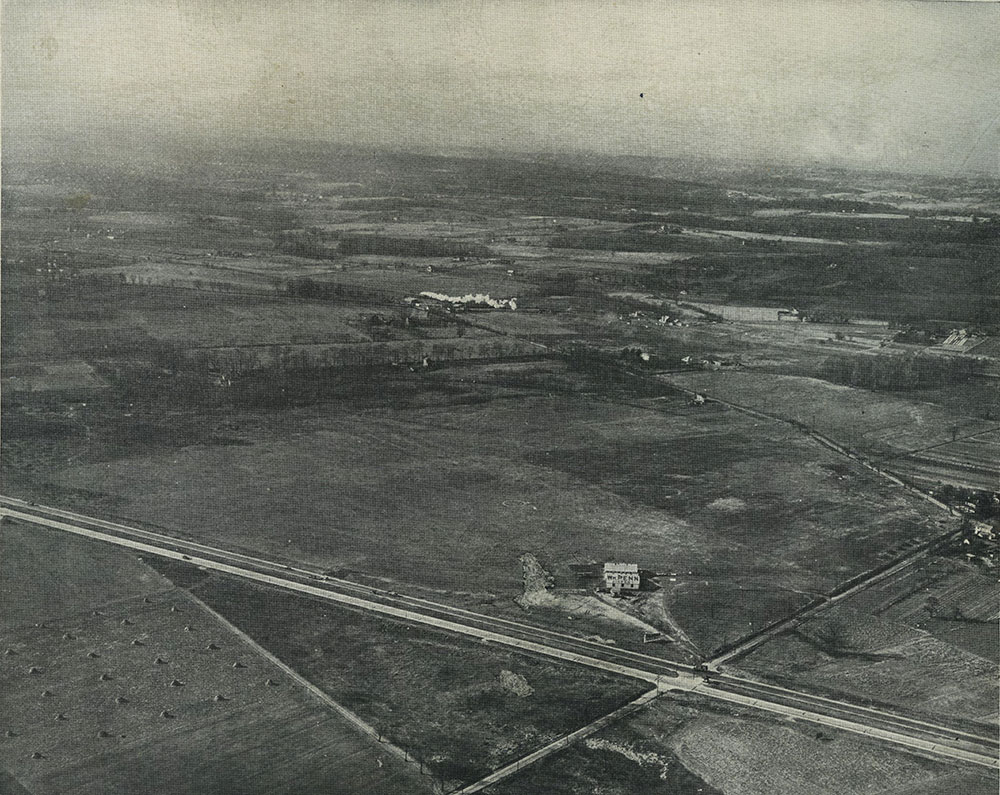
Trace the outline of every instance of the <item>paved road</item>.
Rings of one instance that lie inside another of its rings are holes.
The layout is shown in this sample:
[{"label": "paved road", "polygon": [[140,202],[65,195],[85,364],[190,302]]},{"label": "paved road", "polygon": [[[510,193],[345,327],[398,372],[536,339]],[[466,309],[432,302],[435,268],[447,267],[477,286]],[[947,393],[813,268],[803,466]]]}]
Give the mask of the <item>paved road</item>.
[{"label": "paved road", "polygon": [[209,569],[400,619],[551,657],[646,681],[663,691],[682,690],[876,738],[930,754],[992,768],[1000,767],[997,737],[960,731],[946,726],[724,674],[707,673],[685,665],[557,632],[334,578],[307,569],[288,566],[249,555],[57,509],[0,496],[0,515],[125,547],[143,553],[184,561]]}]

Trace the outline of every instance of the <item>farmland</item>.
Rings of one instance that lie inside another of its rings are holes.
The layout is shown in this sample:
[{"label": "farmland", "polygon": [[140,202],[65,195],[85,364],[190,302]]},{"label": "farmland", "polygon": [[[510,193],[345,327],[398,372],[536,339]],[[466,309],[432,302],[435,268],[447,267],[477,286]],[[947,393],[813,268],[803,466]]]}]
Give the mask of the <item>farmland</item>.
[{"label": "farmland", "polygon": [[641,684],[456,638],[440,632],[408,626],[273,590],[248,586],[237,580],[216,576],[193,579],[190,590],[379,731],[392,743],[409,750],[450,788],[469,782],[622,705],[643,691]]},{"label": "farmland", "polygon": [[795,724],[782,723],[738,710],[723,710],[691,697],[662,697],[645,711],[599,733],[581,743],[487,790],[492,795],[517,795],[537,792],[562,793],[589,791],[609,794],[638,792],[695,794],[778,795],[785,793],[880,793],[890,781],[895,793],[947,793],[960,791],[985,795],[993,784],[988,776],[957,772],[944,765],[894,753],[866,740]]},{"label": "farmland", "polygon": [[[4,612],[3,653],[0,680],[4,694],[4,736],[0,742],[0,763],[27,791],[45,793],[161,792],[202,793],[208,788],[246,792],[300,792],[303,785],[338,792],[415,792],[425,788],[417,772],[380,750],[339,716],[316,703],[300,686],[168,581],[130,556],[82,541],[73,541],[33,528],[5,525],[0,533],[4,555],[6,602],[16,592],[15,612]],[[50,565],[52,559],[66,561],[61,570]]]},{"label": "farmland", "polygon": [[[476,209],[425,194],[441,177],[405,160],[396,164],[414,190],[380,197],[378,179],[357,170],[335,184],[366,188],[333,195],[313,176],[290,178],[304,199],[293,213],[283,196],[269,214],[237,204],[227,209],[225,181],[207,198],[212,214],[185,215],[146,194],[129,215],[74,215],[70,228],[81,249],[64,260],[82,276],[124,275],[125,283],[94,292],[83,316],[57,283],[42,298],[28,288],[35,277],[16,266],[14,315],[33,331],[8,343],[16,362],[29,369],[55,349],[89,366],[112,389],[67,413],[21,401],[11,412],[14,444],[5,451],[8,476],[35,496],[161,525],[169,530],[511,613],[521,585],[520,556],[529,551],[553,574],[562,593],[588,595],[569,565],[623,556],[665,576],[627,611],[661,626],[680,626],[703,655],[788,614],[819,594],[948,529],[941,517],[793,432],[712,407],[693,409],[669,387],[639,387],[558,363],[563,346],[584,344],[607,350],[630,344],[651,352],[658,367],[677,367],[682,355],[740,358],[744,371],[673,373],[675,383],[787,413],[865,451],[888,457],[989,429],[989,421],[911,402],[773,370],[816,372],[815,357],[833,352],[881,350],[892,338],[883,327],[745,322],[773,317],[766,305],[729,312],[741,322],[714,323],[709,316],[729,298],[714,280],[742,265],[753,279],[762,274],[760,255],[742,251],[723,261],[685,250],[621,254],[551,247],[552,234],[624,234],[649,220],[580,199],[558,208],[489,193],[497,175],[470,162],[448,162],[482,192]],[[520,311],[438,318],[425,326],[408,322],[401,300],[424,291],[518,296]],[[14,215],[14,254],[27,262],[42,251],[43,220],[22,210]],[[147,236],[175,232],[179,224],[229,240],[208,259],[197,235],[180,239],[165,260]],[[628,632],[602,608],[587,618],[587,631],[628,643]],[[666,202],[716,201],[735,211],[732,199],[685,184]],[[426,241],[472,242],[490,250],[452,257],[434,256]],[[793,250],[767,256],[794,272],[814,266],[816,255]],[[118,263],[104,268],[80,257],[100,244],[118,251]],[[373,254],[340,247],[361,235],[392,242]],[[886,255],[851,249],[837,267],[862,272],[862,259]],[[554,361],[520,369],[502,360],[541,354]],[[561,611],[538,607],[530,619],[563,625]],[[426,372],[379,370],[387,365],[421,365],[426,356],[432,365]],[[497,364],[434,369],[451,361],[484,358]],[[653,185],[637,178],[630,185],[643,193],[647,211]],[[84,237],[100,228],[113,230],[114,242]],[[928,263],[914,278],[937,279]],[[225,293],[207,286],[220,278],[229,285]],[[551,167],[570,185],[576,175]]]},{"label": "farmland", "polygon": [[991,491],[1000,481],[1000,447],[996,421],[988,410],[998,399],[989,386],[980,403],[962,410],[941,401],[933,391],[929,396],[934,401],[921,399],[920,392],[905,395],[881,394],[834,384],[819,379],[796,376],[742,372],[681,374],[673,379],[677,384],[814,428],[928,488],[944,483]]},{"label": "farmland", "polygon": [[997,609],[999,594],[996,579],[956,557],[933,556],[818,615],[790,633],[783,634],[738,663],[743,670],[785,682],[808,683],[835,692],[846,692],[867,700],[963,719],[995,724],[997,720],[996,660],[998,656]]},{"label": "farmland", "polygon": [[[821,172],[800,185],[747,173],[688,178],[658,176],[662,164],[581,165],[558,158],[499,159],[313,149],[304,144],[243,159],[206,158],[207,173],[82,164],[71,176],[43,164],[20,164],[4,179],[3,493],[85,513],[687,664],[698,664],[906,554],[918,556],[910,567],[805,620],[730,664],[743,674],[827,695],[982,726],[996,723],[995,559],[942,544],[921,558],[919,548],[964,526],[959,508],[986,522],[998,480],[1000,400],[989,355],[998,333],[997,186],[927,183],[904,202],[897,179]],[[22,725],[0,745],[2,766],[30,792],[136,791],[155,784],[171,791],[267,791],[417,792],[469,783],[634,698],[634,683],[175,565],[156,564],[13,524],[3,526],[5,629],[4,681]],[[987,792],[989,778],[861,740],[674,695],[493,787],[493,792],[874,793],[887,780],[901,793]],[[202,602],[418,761],[406,764],[352,727],[202,605]],[[953,485],[951,514],[810,436],[810,428],[923,489]],[[620,599],[598,591],[603,561],[638,563],[644,588]],[[943,349],[939,343],[954,328],[974,330],[983,357]],[[128,686],[128,704],[108,703],[107,692]],[[420,294],[478,297],[465,304]]]},{"label": "farmland", "polygon": [[919,482],[932,484],[946,482],[961,486],[988,491],[993,490],[1000,478],[1000,470],[997,463],[1000,458],[1000,431],[987,431],[976,435],[971,434],[960,441],[942,444],[931,449],[920,449],[908,455],[896,465]]},{"label": "farmland", "polygon": [[[120,516],[160,525],[168,514],[171,532],[376,579],[505,612],[520,610],[511,602],[521,589],[520,555],[531,551],[570,593],[579,587],[569,564],[636,555],[644,568],[665,574],[656,600],[706,653],[772,621],[839,583],[943,531],[912,499],[785,428],[762,425],[733,411],[691,408],[682,397],[660,397],[648,408],[604,401],[585,393],[597,385],[563,369],[563,388],[585,391],[548,397],[527,388],[533,381],[543,388],[550,377],[529,374],[491,400],[489,383],[473,385],[476,369],[461,369],[411,381],[411,394],[429,384],[475,388],[472,402],[458,394],[450,406],[337,411],[316,407],[258,419],[247,428],[234,415],[218,439],[184,435],[178,426],[158,444],[151,433],[134,452],[116,445],[95,446],[93,436],[77,454],[62,446],[46,461],[45,498],[91,493]],[[541,610],[532,619],[564,624],[566,617]],[[239,474],[222,481],[211,476],[220,470]],[[753,566],[747,566],[747,549],[756,549]]]}]

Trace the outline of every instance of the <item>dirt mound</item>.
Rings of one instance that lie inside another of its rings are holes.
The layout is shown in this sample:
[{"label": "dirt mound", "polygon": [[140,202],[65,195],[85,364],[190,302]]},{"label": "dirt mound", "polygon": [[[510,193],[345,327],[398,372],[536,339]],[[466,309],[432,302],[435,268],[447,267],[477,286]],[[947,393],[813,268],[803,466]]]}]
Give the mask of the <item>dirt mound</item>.
[{"label": "dirt mound", "polygon": [[534,691],[524,676],[505,669],[501,671],[499,678],[501,686],[507,691],[519,697],[524,698],[531,695]]},{"label": "dirt mound", "polygon": [[522,607],[526,609],[533,606],[555,606],[557,600],[550,592],[554,585],[554,579],[550,573],[544,569],[535,556],[529,553],[525,553],[519,559],[522,566],[523,578],[523,593],[514,600]]},{"label": "dirt mound", "polygon": [[743,499],[732,497],[716,499],[707,505],[709,509],[732,513],[738,512],[744,510],[747,506]]}]

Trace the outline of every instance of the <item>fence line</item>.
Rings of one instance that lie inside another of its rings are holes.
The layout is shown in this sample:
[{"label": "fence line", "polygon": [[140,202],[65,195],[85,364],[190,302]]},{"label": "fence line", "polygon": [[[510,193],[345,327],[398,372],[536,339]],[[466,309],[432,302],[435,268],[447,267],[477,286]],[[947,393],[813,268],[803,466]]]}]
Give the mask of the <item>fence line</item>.
[{"label": "fence line", "polygon": [[660,695],[661,691],[657,688],[649,691],[620,708],[599,718],[583,727],[552,742],[528,755],[504,767],[497,770],[480,780],[457,790],[453,791],[454,795],[466,795],[479,792],[503,779],[513,775],[540,760],[568,747],[577,741],[593,734],[621,718],[638,711]]}]

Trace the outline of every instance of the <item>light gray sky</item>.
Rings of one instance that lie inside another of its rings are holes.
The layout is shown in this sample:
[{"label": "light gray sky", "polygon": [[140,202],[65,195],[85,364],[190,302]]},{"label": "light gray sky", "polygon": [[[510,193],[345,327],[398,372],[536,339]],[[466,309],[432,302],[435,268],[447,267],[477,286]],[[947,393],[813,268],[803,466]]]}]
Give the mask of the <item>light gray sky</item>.
[{"label": "light gray sky", "polygon": [[1000,175],[1000,5],[994,3],[753,0],[500,2],[245,0],[3,0],[3,125],[8,140],[30,132],[69,136],[110,125],[113,135],[156,130],[204,135],[279,136],[398,146],[485,147],[515,151],[592,150],[607,154],[696,155],[750,161],[816,161],[862,168],[952,172],[985,171]]}]

